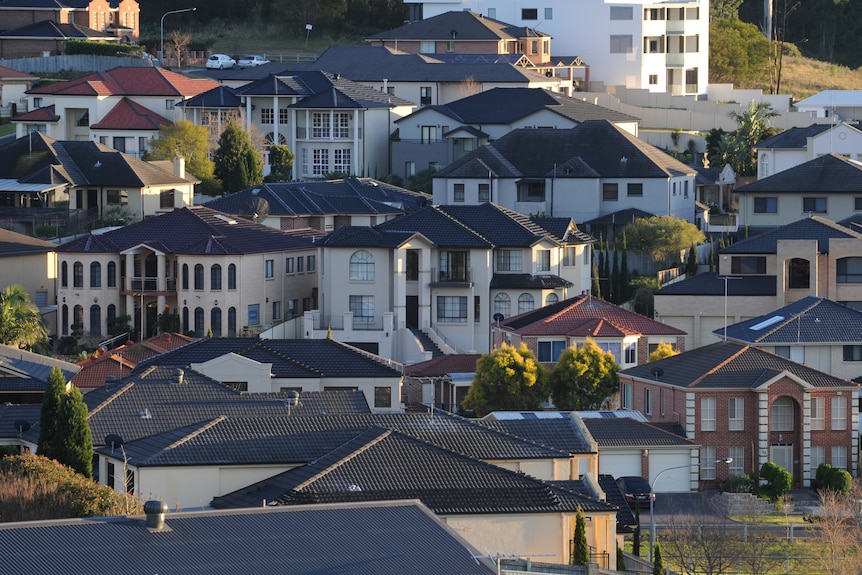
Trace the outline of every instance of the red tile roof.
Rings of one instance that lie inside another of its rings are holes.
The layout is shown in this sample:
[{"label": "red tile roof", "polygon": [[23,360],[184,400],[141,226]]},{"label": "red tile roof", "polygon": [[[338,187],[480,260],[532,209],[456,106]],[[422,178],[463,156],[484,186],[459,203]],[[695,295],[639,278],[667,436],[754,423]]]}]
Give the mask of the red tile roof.
[{"label": "red tile roof", "polygon": [[11,80],[23,80],[34,81],[39,79],[38,77],[4,66],[0,66],[0,80],[10,81]]},{"label": "red tile roof", "polygon": [[411,377],[428,377],[443,376],[450,373],[470,373],[475,372],[476,364],[481,355],[479,354],[447,354],[422,362],[405,366],[405,375]]},{"label": "red tile roof", "polygon": [[12,118],[12,121],[43,122],[56,122],[60,120],[59,116],[55,113],[55,109],[54,105],[50,105],[50,106],[39,108],[33,110],[16,116]]},{"label": "red tile roof", "polygon": [[135,366],[141,361],[182,346],[195,339],[179,334],[167,333],[139,342],[130,342],[114,349],[99,353],[77,364],[83,368],[70,381],[79,388],[86,389],[104,387],[107,376],[115,376],[118,380],[130,375]]},{"label": "red tile roof", "polygon": [[108,96],[112,95],[131,96],[177,96],[190,97],[218,87],[218,83],[209,79],[194,79],[157,67],[118,67],[110,70],[88,74],[78,79],[48,84],[29,90],[27,94],[52,94],[56,96],[73,95]]},{"label": "red tile roof", "polygon": [[163,126],[168,127],[173,125],[172,121],[157,114],[151,110],[127,98],[123,98],[101,121],[92,125],[90,129],[152,130],[157,130]]}]

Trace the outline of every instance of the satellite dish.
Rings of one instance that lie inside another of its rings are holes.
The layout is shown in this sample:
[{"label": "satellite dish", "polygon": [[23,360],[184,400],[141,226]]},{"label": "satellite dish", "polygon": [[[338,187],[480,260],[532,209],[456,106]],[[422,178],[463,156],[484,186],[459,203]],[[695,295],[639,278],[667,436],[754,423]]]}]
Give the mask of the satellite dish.
[{"label": "satellite dish", "polygon": [[14,422],[15,429],[19,432],[19,436],[30,429],[32,425],[28,421],[24,420],[18,420]]},{"label": "satellite dish", "polygon": [[498,312],[497,314],[496,312],[493,316],[494,321],[498,322],[498,323],[504,319],[504,315],[503,314]]},{"label": "satellite dish", "polygon": [[269,214],[269,202],[265,199],[254,193],[239,209],[237,215],[258,222],[265,219]]},{"label": "satellite dish", "polygon": [[655,367],[651,368],[650,372],[656,379],[660,378],[663,374],[663,369],[659,367]]},{"label": "satellite dish", "polygon": [[115,434],[110,434],[105,437],[105,445],[110,446],[113,454],[113,450],[122,447],[123,443],[123,439],[119,435]]}]

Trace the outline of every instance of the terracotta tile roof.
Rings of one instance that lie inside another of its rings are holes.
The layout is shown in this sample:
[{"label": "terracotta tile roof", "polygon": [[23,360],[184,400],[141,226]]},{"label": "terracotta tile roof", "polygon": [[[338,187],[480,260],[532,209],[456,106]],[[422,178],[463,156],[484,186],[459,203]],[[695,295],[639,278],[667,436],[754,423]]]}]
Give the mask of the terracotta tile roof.
[{"label": "terracotta tile roof", "polygon": [[425,361],[405,366],[405,375],[412,377],[439,377],[444,376],[450,373],[470,373],[475,372],[476,363],[481,356],[480,354],[445,354],[435,358]]},{"label": "terracotta tile roof", "polygon": [[38,77],[4,66],[0,66],[0,80],[8,81],[13,80],[22,80],[35,81],[39,79]]},{"label": "terracotta tile roof", "polygon": [[46,122],[51,123],[59,121],[60,117],[55,112],[55,108],[54,104],[49,106],[35,109],[25,113],[16,116],[11,120],[14,122],[18,121],[35,122]]},{"label": "terracotta tile roof", "polygon": [[70,81],[52,83],[29,90],[27,94],[51,94],[57,96],[175,96],[190,97],[217,87],[218,83],[207,78],[195,79],[157,67],[118,67],[105,71],[92,73]]},{"label": "terracotta tile roof", "polygon": [[0,256],[6,256],[39,253],[47,253],[56,249],[56,244],[9,230],[0,228]]},{"label": "terracotta tile roof", "polygon": [[161,127],[168,127],[173,125],[172,121],[127,98],[123,98],[104,117],[101,121],[91,125],[90,129],[135,130],[146,130],[150,131],[157,130]]}]

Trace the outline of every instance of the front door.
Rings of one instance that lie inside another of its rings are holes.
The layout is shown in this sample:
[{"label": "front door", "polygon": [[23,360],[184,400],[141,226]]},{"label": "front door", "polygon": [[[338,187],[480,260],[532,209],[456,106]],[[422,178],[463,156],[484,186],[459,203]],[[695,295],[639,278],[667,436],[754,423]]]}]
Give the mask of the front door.
[{"label": "front door", "polygon": [[773,444],[770,449],[770,461],[788,471],[792,476],[794,472],[793,459],[793,445],[779,444]]}]

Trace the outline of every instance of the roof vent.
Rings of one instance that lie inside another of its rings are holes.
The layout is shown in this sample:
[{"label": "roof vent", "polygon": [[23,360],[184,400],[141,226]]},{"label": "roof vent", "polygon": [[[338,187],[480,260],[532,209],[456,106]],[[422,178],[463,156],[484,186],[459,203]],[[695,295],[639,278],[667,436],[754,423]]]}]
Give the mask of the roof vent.
[{"label": "roof vent", "polygon": [[139,412],[139,417],[142,419],[151,419],[152,415],[148,408],[145,408],[145,409]]},{"label": "roof vent", "polygon": [[355,484],[350,484],[346,489],[350,492],[358,492],[362,491],[361,487]]},{"label": "roof vent", "polygon": [[180,368],[175,368],[172,372],[172,378],[171,382],[175,384],[182,384],[184,380],[184,370]]},{"label": "roof vent", "polygon": [[650,372],[654,377],[657,381],[663,374],[663,369],[660,367],[655,367],[651,368]]},{"label": "roof vent", "polygon": [[115,449],[122,447],[123,443],[123,440],[121,436],[114,434],[110,434],[105,437],[105,445],[111,447],[112,455]]},{"label": "roof vent", "polygon": [[19,439],[23,434],[23,433],[27,431],[31,428],[31,424],[25,420],[18,420],[14,422],[14,426],[18,433]]},{"label": "roof vent", "polygon": [[150,500],[144,503],[144,512],[146,515],[146,528],[153,531],[160,531],[165,530],[165,516],[168,510],[167,502],[155,500]]},{"label": "roof vent", "polygon": [[620,164],[622,165],[626,165],[628,161],[628,159],[626,156],[622,156],[620,159]]},{"label": "roof vent", "polygon": [[114,375],[107,375],[105,379],[105,386],[106,388],[110,388],[110,386],[117,383],[117,377]]}]

